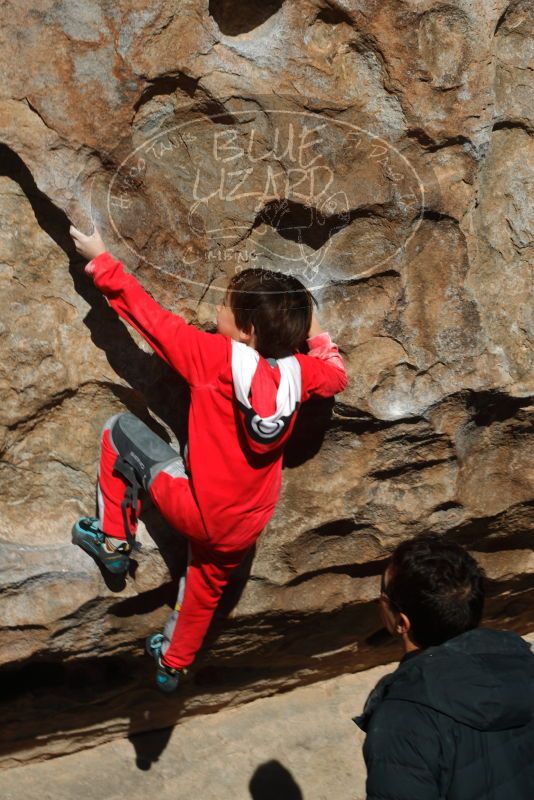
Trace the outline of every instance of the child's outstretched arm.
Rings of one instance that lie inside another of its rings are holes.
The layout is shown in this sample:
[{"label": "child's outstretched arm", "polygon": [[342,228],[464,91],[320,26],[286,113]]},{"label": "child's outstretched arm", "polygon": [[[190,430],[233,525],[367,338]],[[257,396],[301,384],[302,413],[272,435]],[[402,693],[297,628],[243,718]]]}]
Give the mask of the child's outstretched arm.
[{"label": "child's outstretched arm", "polygon": [[311,396],[330,397],[342,391],[346,388],[348,381],[344,363],[337,346],[332,340],[328,332],[323,331],[314,311],[307,341],[309,349],[308,355],[298,359],[300,360],[303,379],[303,402]]},{"label": "child's outstretched arm", "polygon": [[84,268],[105,296],[113,309],[143,336],[155,352],[177,371],[192,385],[201,384],[213,376],[214,372],[220,372],[227,356],[227,344],[223,336],[206,333],[187,323],[179,316],[161,307],[143,288],[133,275],[125,273],[122,263],[110,255],[97,229],[88,237],[71,225],[70,232],[78,252],[90,261]]}]

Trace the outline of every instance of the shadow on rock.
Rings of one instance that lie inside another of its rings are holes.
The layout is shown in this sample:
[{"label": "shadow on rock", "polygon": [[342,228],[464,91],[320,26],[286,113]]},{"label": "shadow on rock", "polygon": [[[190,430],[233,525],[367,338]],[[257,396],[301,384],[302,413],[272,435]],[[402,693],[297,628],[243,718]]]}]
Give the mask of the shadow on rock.
[{"label": "shadow on rock", "polygon": [[279,762],[274,759],[259,766],[252,777],[249,786],[250,793],[253,800],[274,800],[274,798],[281,800],[303,800],[302,792],[289,771]]},{"label": "shadow on rock", "polygon": [[299,411],[291,437],[285,448],[283,459],[283,468],[296,468],[315,456],[320,450],[327,431],[331,423],[332,410],[334,406],[333,398],[324,399],[320,398],[312,398],[305,403]]},{"label": "shadow on rock", "polygon": [[146,733],[138,734],[130,734],[128,737],[134,748],[136,756],[136,765],[139,770],[147,771],[151,769],[152,764],[156,763],[168,744],[173,731],[172,727],[151,731]]},{"label": "shadow on rock", "polygon": [[[189,392],[186,382],[154,353],[146,353],[135,343],[126,326],[83,270],[86,260],[77,253],[69,233],[70,221],[64,211],[57,206],[38,188],[30,171],[18,154],[6,145],[0,142],[0,175],[5,175],[17,183],[27,197],[39,225],[67,256],[74,290],[83,298],[90,307],[84,321],[90,332],[93,343],[104,352],[110,365],[118,376],[124,379],[131,388],[109,385],[109,390],[133,413],[140,417],[160,435],[167,440],[166,432],[147,413],[147,408],[166,423],[180,442],[185,441],[187,428],[187,412],[189,400]],[[177,409],[183,409],[183,413],[177,413]]]}]

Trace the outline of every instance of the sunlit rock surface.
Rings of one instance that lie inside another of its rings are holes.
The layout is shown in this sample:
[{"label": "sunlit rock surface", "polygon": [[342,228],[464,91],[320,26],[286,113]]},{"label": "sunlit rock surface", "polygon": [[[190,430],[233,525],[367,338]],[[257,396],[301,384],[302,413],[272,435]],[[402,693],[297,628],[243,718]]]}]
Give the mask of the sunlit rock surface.
[{"label": "sunlit rock surface", "polygon": [[[2,764],[57,755],[130,733],[174,724],[181,719],[393,659],[394,647],[381,632],[376,610],[379,576],[394,545],[421,531],[434,531],[462,543],[483,562],[491,581],[486,623],[523,632],[533,627],[533,404],[533,56],[534,10],[529,0],[330,2],[248,2],[193,0],[159,2],[48,2],[3,6],[0,101],[0,419],[1,465],[0,548],[2,632]],[[344,351],[351,384],[332,404],[309,403],[287,457],[282,500],[254,555],[227,593],[206,647],[181,695],[163,702],[151,687],[153,665],[142,655],[143,637],[164,621],[184,559],[183,544],[151,508],[144,511],[137,566],[123,586],[105,578],[90,557],[70,545],[70,528],[77,515],[94,512],[98,438],[110,414],[129,408],[177,444],[186,437],[187,389],[116,316],[86,278],[68,237],[69,219],[89,232],[93,217],[109,246],[162,304],[209,331],[226,280],[239,268],[257,265],[296,273],[319,297],[321,322]]]}]

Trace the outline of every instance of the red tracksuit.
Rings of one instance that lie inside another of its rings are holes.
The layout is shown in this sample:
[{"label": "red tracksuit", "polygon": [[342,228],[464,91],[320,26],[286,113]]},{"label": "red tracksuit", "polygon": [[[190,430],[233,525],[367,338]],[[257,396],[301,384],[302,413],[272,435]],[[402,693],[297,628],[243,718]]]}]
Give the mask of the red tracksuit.
[{"label": "red tracksuit", "polygon": [[[142,335],[159,355],[189,383],[191,394],[188,429],[187,471],[192,479],[159,473],[150,488],[151,498],[164,517],[190,541],[192,554],[182,606],[171,644],[164,657],[164,663],[176,668],[186,667],[192,662],[201,644],[230,573],[241,561],[273,514],[280,493],[283,449],[288,437],[270,447],[257,448],[248,438],[237,410],[231,369],[232,339],[219,333],[210,334],[188,324],[179,316],[160,307],[132,275],[125,273],[121,262],[106,252],[89,263],[86,269],[113,309]],[[343,361],[327,332],[308,339],[309,354],[295,354],[301,369],[301,403],[313,396],[330,397],[346,388],[347,379]],[[125,490],[124,478],[112,470],[116,455],[109,442],[109,431],[104,431],[99,477],[106,512],[101,522],[104,532],[118,538],[126,537],[120,506]],[[251,387],[250,397],[256,411],[264,417],[275,412],[276,390],[280,381],[280,370],[260,356]],[[288,433],[293,429],[295,414]]]}]

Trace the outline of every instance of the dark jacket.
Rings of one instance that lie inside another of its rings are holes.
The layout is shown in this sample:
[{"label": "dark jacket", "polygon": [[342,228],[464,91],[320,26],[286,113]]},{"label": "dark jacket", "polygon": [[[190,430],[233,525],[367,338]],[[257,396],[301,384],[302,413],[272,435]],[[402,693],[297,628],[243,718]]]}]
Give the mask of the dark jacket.
[{"label": "dark jacket", "polygon": [[439,646],[407,654],[394,672],[382,678],[368,698],[363,713],[354,720],[367,734],[364,746],[364,756],[367,766],[367,800],[534,800],[534,654],[528,644],[515,633],[479,628],[456,637]]}]

